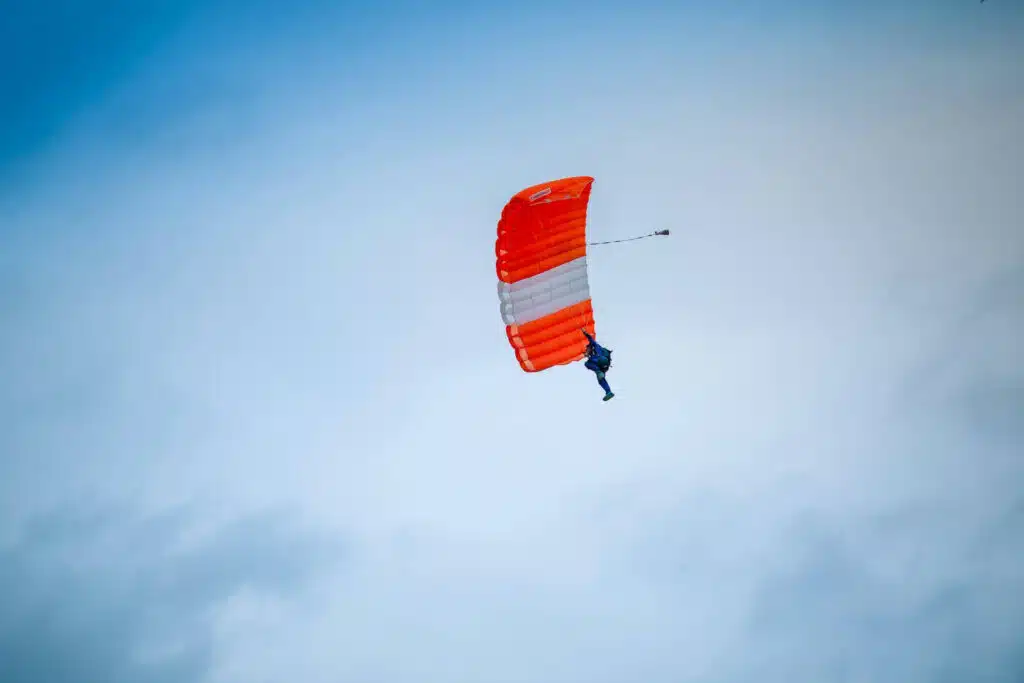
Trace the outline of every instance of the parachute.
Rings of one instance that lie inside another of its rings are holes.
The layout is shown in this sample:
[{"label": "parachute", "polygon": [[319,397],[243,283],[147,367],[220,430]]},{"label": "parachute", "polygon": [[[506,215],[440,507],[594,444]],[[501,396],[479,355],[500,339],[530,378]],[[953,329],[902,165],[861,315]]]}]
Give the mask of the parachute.
[{"label": "parachute", "polygon": [[581,329],[596,337],[595,325],[588,280],[587,247],[640,240],[655,236],[667,236],[671,233],[666,229],[635,237],[599,242],[587,242],[587,214],[593,178],[588,175],[560,179],[525,188],[513,196],[503,208],[497,227],[495,250],[501,315],[506,325],[506,334],[521,368],[527,372],[539,372],[558,365],[566,365],[583,358],[587,343]]},{"label": "parachute", "polygon": [[561,179],[528,187],[515,194],[504,207],[498,224],[495,251],[501,314],[506,326],[506,333],[521,368],[527,372],[539,372],[558,365],[565,365],[583,358],[587,342],[580,329],[596,336],[588,279],[586,229],[588,208],[593,178],[588,175]]}]

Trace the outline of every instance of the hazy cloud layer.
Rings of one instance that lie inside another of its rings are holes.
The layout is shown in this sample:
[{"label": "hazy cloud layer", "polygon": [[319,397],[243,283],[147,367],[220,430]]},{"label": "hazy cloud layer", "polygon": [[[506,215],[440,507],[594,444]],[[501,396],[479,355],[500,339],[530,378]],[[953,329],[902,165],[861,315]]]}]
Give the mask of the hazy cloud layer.
[{"label": "hazy cloud layer", "polygon": [[216,661],[216,644],[229,613],[248,608],[256,625],[260,612],[272,611],[281,600],[296,606],[307,585],[341,560],[341,544],[312,536],[283,524],[284,515],[265,515],[246,518],[209,531],[190,509],[139,518],[122,509],[96,512],[68,509],[31,520],[24,526],[22,539],[0,552],[0,600],[5,604],[0,624],[0,677],[12,683],[43,681],[191,681],[203,679]]}]

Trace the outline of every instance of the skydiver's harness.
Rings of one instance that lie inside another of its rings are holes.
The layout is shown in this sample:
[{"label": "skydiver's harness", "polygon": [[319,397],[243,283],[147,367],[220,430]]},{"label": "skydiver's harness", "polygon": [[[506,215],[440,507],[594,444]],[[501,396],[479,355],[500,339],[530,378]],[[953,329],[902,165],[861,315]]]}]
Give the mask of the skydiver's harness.
[{"label": "skydiver's harness", "polygon": [[597,350],[594,345],[588,345],[587,352],[588,360],[594,363],[600,372],[605,373],[609,370],[612,365],[611,354],[613,352],[609,349],[604,349],[605,354],[598,355]]}]

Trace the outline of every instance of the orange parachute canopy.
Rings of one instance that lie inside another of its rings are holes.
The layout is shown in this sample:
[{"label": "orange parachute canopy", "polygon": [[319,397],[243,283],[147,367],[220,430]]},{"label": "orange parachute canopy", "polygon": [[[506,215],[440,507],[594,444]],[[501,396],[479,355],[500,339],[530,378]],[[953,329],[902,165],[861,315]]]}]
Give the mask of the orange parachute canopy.
[{"label": "orange parachute canopy", "polygon": [[593,177],[581,176],[560,179],[526,188],[514,195],[504,208],[497,226],[496,265],[501,312],[509,341],[523,370],[532,373],[583,359],[587,341],[580,329],[596,336],[588,281],[586,228],[588,207]]}]

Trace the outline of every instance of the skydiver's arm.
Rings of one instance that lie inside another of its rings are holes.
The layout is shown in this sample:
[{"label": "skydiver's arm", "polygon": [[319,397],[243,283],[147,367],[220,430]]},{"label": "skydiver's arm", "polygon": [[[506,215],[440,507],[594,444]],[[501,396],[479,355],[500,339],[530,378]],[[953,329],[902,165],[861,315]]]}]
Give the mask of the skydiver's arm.
[{"label": "skydiver's arm", "polygon": [[595,339],[584,329],[581,328],[581,330],[591,344],[595,344]]}]

